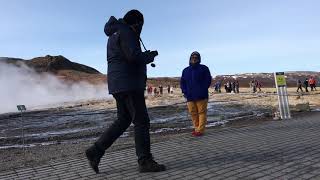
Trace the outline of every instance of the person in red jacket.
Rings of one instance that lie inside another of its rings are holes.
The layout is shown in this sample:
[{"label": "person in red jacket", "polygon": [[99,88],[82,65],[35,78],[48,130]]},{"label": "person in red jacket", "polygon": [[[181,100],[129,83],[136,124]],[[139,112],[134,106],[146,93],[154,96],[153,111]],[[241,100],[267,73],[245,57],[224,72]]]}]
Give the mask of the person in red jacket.
[{"label": "person in red jacket", "polygon": [[310,77],[312,78],[309,78],[309,83],[311,90],[312,91],[316,90],[316,81],[314,77]]}]

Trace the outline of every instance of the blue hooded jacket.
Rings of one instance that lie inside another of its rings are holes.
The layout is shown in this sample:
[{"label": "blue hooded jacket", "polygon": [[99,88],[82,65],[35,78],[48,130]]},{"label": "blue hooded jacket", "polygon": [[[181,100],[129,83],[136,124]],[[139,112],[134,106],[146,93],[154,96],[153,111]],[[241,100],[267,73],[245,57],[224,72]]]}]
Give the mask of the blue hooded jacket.
[{"label": "blue hooded jacket", "polygon": [[139,36],[131,29],[129,25],[125,23],[122,19],[117,20],[113,15],[106,24],[104,30],[105,34],[109,37],[107,47],[108,74],[107,74],[109,94],[114,94],[122,92],[134,91],[139,90],[144,90],[146,85],[147,76],[146,69],[146,65],[154,60],[154,56],[150,56],[150,52],[142,52],[140,47]]},{"label": "blue hooded jacket", "polygon": [[191,64],[183,70],[182,76],[180,81],[180,85],[182,92],[187,99],[187,101],[195,101],[199,100],[208,99],[208,88],[210,87],[212,78],[208,67],[204,65],[200,64],[201,60],[201,55],[197,52],[193,52],[190,57],[190,60],[192,55],[197,55],[199,59],[199,61],[195,64]]}]

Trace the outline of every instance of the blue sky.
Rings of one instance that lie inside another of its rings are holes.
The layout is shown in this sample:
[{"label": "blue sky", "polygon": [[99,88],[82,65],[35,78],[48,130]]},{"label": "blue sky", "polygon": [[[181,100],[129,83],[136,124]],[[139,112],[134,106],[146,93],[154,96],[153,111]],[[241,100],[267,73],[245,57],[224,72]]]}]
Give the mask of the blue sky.
[{"label": "blue sky", "polygon": [[252,72],[267,72],[301,70],[320,71],[320,1],[316,0],[206,0],[199,1],[193,0],[136,0],[118,1],[95,0],[0,0],[0,57],[15,57],[27,59],[40,56],[51,55],[62,55],[73,61],[91,66],[103,73],[107,73],[106,52],[107,37],[103,33],[104,24],[112,15],[118,18],[122,17],[129,9],[138,9],[144,14],[145,22],[141,36],[148,49],[159,51],[159,55],[156,59],[157,68],[148,67],[148,77],[171,76],[180,76],[183,68],[187,66],[189,57],[192,51],[197,50],[202,56],[202,63],[209,67],[213,75],[230,74]]}]

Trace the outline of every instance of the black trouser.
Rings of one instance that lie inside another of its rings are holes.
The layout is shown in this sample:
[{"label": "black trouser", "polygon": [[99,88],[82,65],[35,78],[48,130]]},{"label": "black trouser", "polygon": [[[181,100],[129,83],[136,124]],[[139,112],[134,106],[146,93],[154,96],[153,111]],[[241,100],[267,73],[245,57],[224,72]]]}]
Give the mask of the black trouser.
[{"label": "black trouser", "polygon": [[302,87],[302,85],[298,85],[297,92],[300,90],[303,92]]},{"label": "black trouser", "polygon": [[134,132],[135,140],[136,154],[138,157],[138,161],[145,159],[151,158],[152,156],[150,150],[150,136],[149,131],[150,125],[150,121],[145,103],[144,92],[143,90],[139,91],[134,91],[115,94],[113,95],[116,100],[117,106],[117,118],[108,129],[104,131],[104,132],[100,137],[95,144],[99,149],[105,150],[110,147],[117,138],[122,135],[125,130],[130,126],[131,122],[134,124]]},{"label": "black trouser", "polygon": [[310,87],[311,87],[311,91],[312,91],[316,90],[316,86],[313,84],[311,84]]}]

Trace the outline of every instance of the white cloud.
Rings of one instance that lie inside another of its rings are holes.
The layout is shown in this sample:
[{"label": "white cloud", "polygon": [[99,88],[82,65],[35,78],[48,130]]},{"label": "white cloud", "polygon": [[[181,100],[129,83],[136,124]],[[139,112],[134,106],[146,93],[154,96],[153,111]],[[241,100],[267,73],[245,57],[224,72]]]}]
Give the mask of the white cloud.
[{"label": "white cloud", "polygon": [[81,101],[83,100],[107,98],[111,96],[108,95],[107,85],[102,85],[96,86],[89,84],[85,82],[81,82],[73,84],[66,84],[54,76],[47,73],[38,74],[34,70],[29,68],[24,65],[20,67],[15,66],[4,63],[0,61],[0,97],[1,101],[0,106],[0,113],[12,112],[16,111],[16,105],[21,104],[26,105],[28,109],[35,107],[43,106],[65,102]]}]

